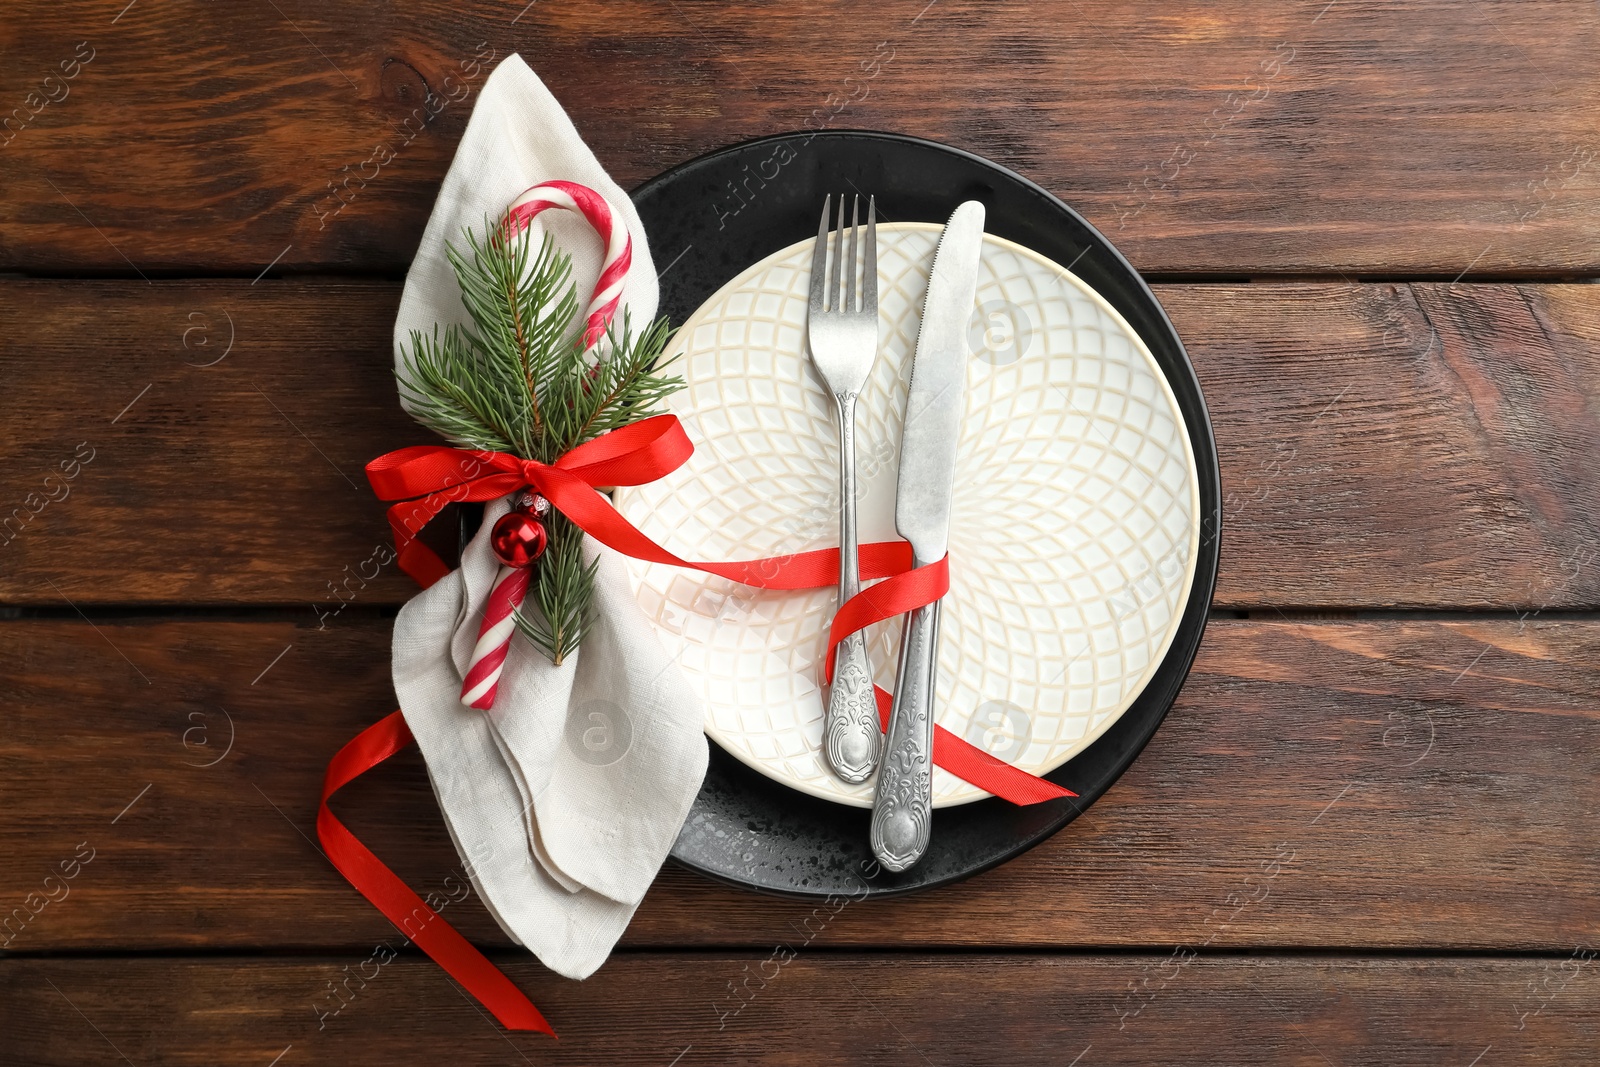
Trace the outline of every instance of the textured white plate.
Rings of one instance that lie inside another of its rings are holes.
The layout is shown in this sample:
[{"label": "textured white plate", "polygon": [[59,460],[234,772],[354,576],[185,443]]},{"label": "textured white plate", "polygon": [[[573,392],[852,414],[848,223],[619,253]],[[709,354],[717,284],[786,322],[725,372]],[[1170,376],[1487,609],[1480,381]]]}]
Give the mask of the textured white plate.
[{"label": "textured white plate", "polygon": [[[939,725],[1034,774],[1056,768],[1095,740],[1132,704],[1170,646],[1192,585],[1198,542],[1198,485],[1186,428],[1166,380],[1137,335],[1109,305],[1069,271],[1018,245],[987,235],[969,341],[972,349],[950,540],[951,590],[944,606],[936,712]],[[687,386],[668,402],[697,448],[690,461],[667,479],[616,493],[620,511],[667,548],[690,560],[745,560],[837,544],[837,439],[832,402],[810,365],[805,330],[811,239],[769,256],[730,282],[695,313],[673,342]],[[754,769],[806,793],[856,806],[870,806],[872,783],[851,787],[832,776],[819,753],[824,710],[819,668],[836,591],[767,592],[678,568],[629,561],[638,601],[707,703],[707,734]],[[857,410],[861,541],[896,539],[893,510],[900,422],[938,226],[905,222],[879,227],[880,354]],[[868,646],[880,686],[892,687],[898,621],[872,628]],[[988,794],[936,768],[935,807],[966,803]]]}]

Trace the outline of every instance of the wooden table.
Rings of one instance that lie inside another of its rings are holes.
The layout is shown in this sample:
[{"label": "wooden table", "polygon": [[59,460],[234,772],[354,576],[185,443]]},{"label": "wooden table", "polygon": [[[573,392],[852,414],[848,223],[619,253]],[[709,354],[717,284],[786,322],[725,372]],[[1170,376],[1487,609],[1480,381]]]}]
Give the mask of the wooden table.
[{"label": "wooden table", "polygon": [[[592,1063],[669,1064],[1580,1064],[1600,1055],[1600,834],[1600,286],[1600,9],[1586,0],[1142,2],[575,3],[15,0],[0,23],[0,355],[4,398],[0,645],[0,1062],[22,1064]],[[391,709],[390,619],[413,590],[393,568],[363,580],[387,527],[360,474],[367,458],[421,439],[395,403],[388,346],[401,280],[492,54],[526,56],[624,186],[736,139],[821,124],[902,131],[973,149],[1043,184],[1099,225],[1152,281],[1194,356],[1216,424],[1226,497],[1223,572],[1205,643],[1179,704],[1138,762],[1086,816],[1024,858],[951,889],[823,914],[665,869],[614,957],[586,983],[558,979],[509,942],[475,900],[455,900],[458,869],[418,759],[403,759],[345,791],[341,815],[526,989],[564,1038],[505,1034],[414,950],[379,964],[401,938],[318,854],[312,820],[323,765],[343,740]]]}]

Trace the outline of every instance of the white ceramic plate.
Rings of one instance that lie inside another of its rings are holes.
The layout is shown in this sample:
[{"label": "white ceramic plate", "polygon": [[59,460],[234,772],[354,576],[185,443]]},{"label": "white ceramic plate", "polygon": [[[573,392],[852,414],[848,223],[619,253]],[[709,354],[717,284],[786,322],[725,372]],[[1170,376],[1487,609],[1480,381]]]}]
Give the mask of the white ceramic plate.
[{"label": "white ceramic plate", "polygon": [[[1169,649],[1190,592],[1199,543],[1198,482],[1188,434],[1168,383],[1140,339],[1115,310],[1068,270],[1016,244],[988,235],[969,335],[971,350],[950,540],[951,589],[943,608],[936,716],[945,729],[1034,774],[1051,771],[1093,742],[1130,706]],[[833,404],[810,364],[804,332],[812,239],[753,265],[708,300],[679,331],[673,347],[687,385],[667,402],[696,446],[692,459],[666,479],[616,493],[618,510],[664,546],[687,559],[746,560],[837,544],[838,454]],[[819,672],[836,590],[770,593],[685,569],[628,561],[640,604],[707,704],[706,733],[750,767],[803,792],[854,806],[870,806],[872,784],[847,785],[830,774],[820,753],[824,706]],[[878,228],[880,353],[858,407],[859,518],[862,542],[896,539],[893,512],[900,422],[938,226],[905,222]],[[879,685],[892,687],[900,624],[891,621],[870,630],[868,646]],[[966,803],[990,795],[936,768],[934,807]]]}]

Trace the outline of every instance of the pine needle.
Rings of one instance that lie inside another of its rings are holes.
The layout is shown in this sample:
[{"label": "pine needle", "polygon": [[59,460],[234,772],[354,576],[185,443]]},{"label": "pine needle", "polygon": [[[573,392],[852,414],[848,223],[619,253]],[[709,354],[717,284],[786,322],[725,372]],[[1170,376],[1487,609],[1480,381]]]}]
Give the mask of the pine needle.
[{"label": "pine needle", "polygon": [[[664,317],[636,334],[626,314],[619,331],[614,322],[594,353],[583,350],[579,297],[571,279],[571,260],[547,235],[535,257],[526,230],[512,237],[486,220],[486,239],[465,230],[465,251],[446,247],[472,326],[453,325],[429,335],[413,330],[396,376],[404,399],[420,422],[458,446],[505,452],[549,463],[588,440],[655,414],[663,400],[684,384],[681,377],[662,375],[661,356],[672,334]],[[557,665],[579,645],[590,621],[595,565],[583,563],[581,530],[553,509],[545,518],[550,543],[536,567],[528,596],[537,612],[518,610],[517,628]]]}]

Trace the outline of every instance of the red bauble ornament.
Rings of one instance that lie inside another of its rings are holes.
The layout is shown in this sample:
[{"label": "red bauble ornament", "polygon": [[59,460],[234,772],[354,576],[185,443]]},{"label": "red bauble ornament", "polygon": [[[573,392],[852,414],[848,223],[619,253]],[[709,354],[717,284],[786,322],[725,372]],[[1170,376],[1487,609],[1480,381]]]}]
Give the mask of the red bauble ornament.
[{"label": "red bauble ornament", "polygon": [[507,566],[517,568],[529,566],[541,556],[547,547],[548,537],[545,527],[536,517],[520,511],[511,511],[496,521],[491,532],[491,546],[497,558]]}]

